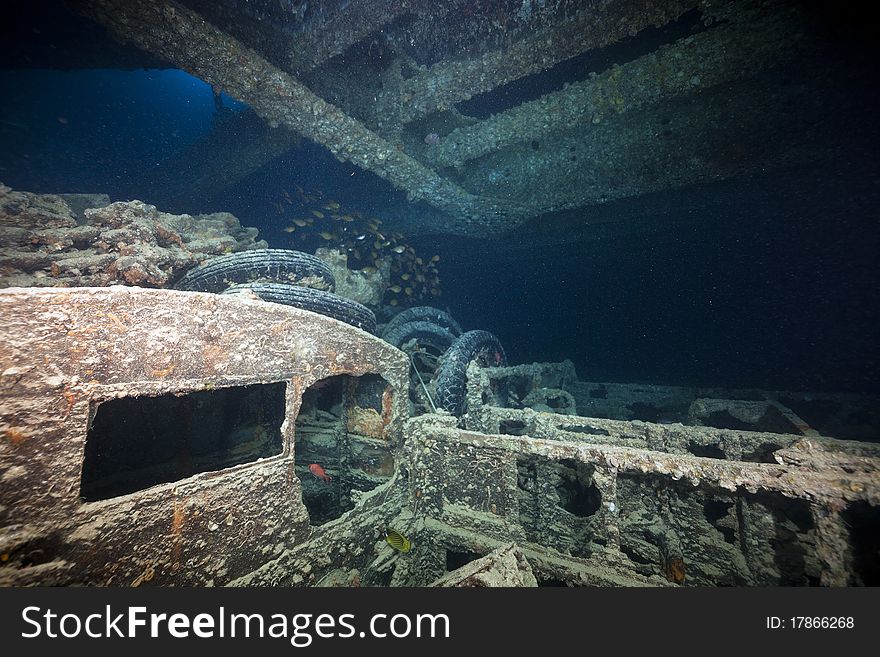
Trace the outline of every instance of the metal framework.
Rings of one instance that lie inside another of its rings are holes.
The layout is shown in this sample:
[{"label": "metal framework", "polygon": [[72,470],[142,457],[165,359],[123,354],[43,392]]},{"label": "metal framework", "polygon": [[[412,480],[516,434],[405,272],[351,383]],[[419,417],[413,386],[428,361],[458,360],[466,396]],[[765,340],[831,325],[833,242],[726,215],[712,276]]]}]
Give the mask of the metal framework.
[{"label": "metal framework", "polygon": [[[783,142],[771,152],[712,153],[724,139],[716,109],[739,99],[738,123],[771,132],[782,118],[771,109],[797,101],[798,88],[767,99],[767,90],[750,83],[767,70],[787,66],[813,43],[796,6],[744,1],[731,4],[688,0],[534,3],[442,3],[410,2],[292,3],[283,16],[272,3],[76,0],[72,4],[107,27],[113,35],[199,77],[244,102],[272,126],[284,126],[326,147],[330,152],[385,179],[415,202],[424,201],[415,230],[491,236],[549,212],[597,205],[616,198],[729,177],[765,167],[828,156],[823,147],[806,148]],[[542,79],[555,66],[657,27],[669,26],[685,15],[693,33],[671,31],[659,47],[633,60],[611,66],[483,120],[460,111],[461,102],[519,80]],[[668,112],[696,139],[692,145],[660,139],[646,127]],[[444,41],[463,50],[435,60],[424,54],[427,45]],[[423,140],[428,133],[438,133],[431,144]],[[750,81],[746,89],[735,89],[736,82]]]}]

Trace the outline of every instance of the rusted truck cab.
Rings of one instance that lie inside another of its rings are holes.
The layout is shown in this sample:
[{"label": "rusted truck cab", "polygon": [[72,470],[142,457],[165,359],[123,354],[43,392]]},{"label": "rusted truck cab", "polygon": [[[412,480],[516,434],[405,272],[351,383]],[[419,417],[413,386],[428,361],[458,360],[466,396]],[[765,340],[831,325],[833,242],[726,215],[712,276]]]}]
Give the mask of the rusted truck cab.
[{"label": "rusted truck cab", "polygon": [[409,364],[404,355],[375,336],[330,318],[298,309],[239,297],[128,287],[101,288],[9,288],[0,293],[0,585],[223,585],[252,572],[308,538],[313,527],[353,508],[359,495],[392,478],[405,415]]}]

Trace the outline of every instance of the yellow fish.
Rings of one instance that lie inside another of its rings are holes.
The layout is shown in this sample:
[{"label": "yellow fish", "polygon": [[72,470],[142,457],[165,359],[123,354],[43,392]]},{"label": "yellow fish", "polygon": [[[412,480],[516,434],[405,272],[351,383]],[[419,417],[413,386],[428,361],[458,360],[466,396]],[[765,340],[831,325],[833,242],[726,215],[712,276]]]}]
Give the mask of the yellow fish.
[{"label": "yellow fish", "polygon": [[330,240],[335,238],[336,236],[330,232],[324,231],[320,233],[320,236],[325,240]]},{"label": "yellow fish", "polygon": [[312,210],[312,214],[316,217],[322,219],[323,219],[325,215],[321,212],[317,210]]},{"label": "yellow fish", "polygon": [[285,231],[283,232],[291,233],[295,231],[295,227],[293,226],[288,226],[283,229]]},{"label": "yellow fish", "polygon": [[335,202],[336,201],[332,201],[322,206],[325,208],[323,209],[332,210],[338,210],[340,207],[339,203]]},{"label": "yellow fish", "polygon": [[389,305],[394,306],[398,305],[398,303],[397,299],[392,299],[389,301]]},{"label": "yellow fish", "polygon": [[413,289],[410,287],[406,287],[404,290],[404,291],[407,296],[411,296],[413,293]]},{"label": "yellow fish", "polygon": [[394,248],[393,251],[398,254],[400,254],[406,251],[406,247],[405,247],[401,245]]},{"label": "yellow fish", "polygon": [[393,528],[389,528],[386,532],[386,540],[391,547],[403,553],[410,551],[412,545],[409,539],[401,533]]},{"label": "yellow fish", "polygon": [[434,255],[433,257],[432,255],[431,262],[437,263],[440,259],[440,256],[438,255]]},{"label": "yellow fish", "polygon": [[394,293],[398,293],[400,292],[402,288],[398,285],[393,285],[395,286],[391,286],[387,289]]},{"label": "yellow fish", "polygon": [[296,219],[292,221],[296,226],[303,227],[309,224],[305,219]]},{"label": "yellow fish", "polygon": [[410,274],[406,273],[401,275],[401,279],[405,281],[408,281],[410,278]]}]

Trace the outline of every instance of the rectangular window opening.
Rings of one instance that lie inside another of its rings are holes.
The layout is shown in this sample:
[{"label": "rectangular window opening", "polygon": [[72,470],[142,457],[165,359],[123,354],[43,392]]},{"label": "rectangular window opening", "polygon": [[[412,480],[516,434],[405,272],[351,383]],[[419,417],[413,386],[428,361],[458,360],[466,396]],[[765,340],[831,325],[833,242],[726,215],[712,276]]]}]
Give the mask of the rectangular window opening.
[{"label": "rectangular window opening", "polygon": [[99,403],[87,433],[80,492],[83,502],[98,501],[132,493],[160,484],[178,481],[199,473],[216,471],[280,454],[283,448],[281,426],[285,416],[286,383],[278,382],[157,396],[125,397]]}]

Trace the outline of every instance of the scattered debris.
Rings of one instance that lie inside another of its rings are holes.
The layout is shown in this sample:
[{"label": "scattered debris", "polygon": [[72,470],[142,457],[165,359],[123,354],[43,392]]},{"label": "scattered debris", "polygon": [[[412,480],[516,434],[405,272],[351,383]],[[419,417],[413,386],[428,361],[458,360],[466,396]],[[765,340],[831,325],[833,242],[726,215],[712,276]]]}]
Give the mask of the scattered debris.
[{"label": "scattered debris", "polygon": [[71,196],[17,192],[0,184],[0,240],[5,245],[0,252],[0,287],[42,287],[103,286],[121,284],[155,287],[167,286],[208,256],[266,247],[266,243],[257,240],[258,229],[242,227],[234,216],[224,212],[198,216],[166,214],[141,201],[109,203],[106,197]]},{"label": "scattered debris", "polygon": [[496,549],[487,555],[443,576],[433,582],[431,586],[452,587],[534,587],[538,585],[529,563],[527,559],[514,543],[506,547]]}]

